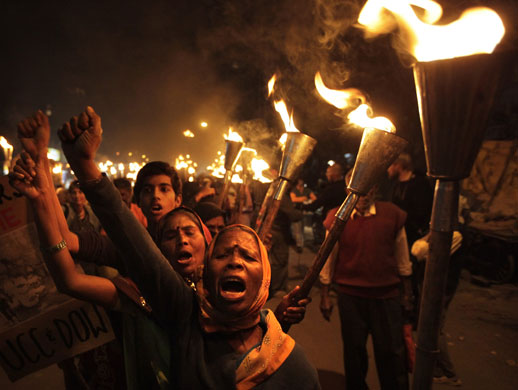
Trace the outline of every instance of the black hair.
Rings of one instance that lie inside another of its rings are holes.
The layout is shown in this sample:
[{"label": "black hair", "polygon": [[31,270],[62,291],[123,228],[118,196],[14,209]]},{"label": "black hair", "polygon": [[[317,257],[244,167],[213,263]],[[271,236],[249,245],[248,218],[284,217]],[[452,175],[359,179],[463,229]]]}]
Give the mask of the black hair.
[{"label": "black hair", "polygon": [[131,183],[128,179],[124,178],[116,178],[113,180],[113,184],[114,184],[116,188],[121,189],[125,189],[131,191],[132,189]]},{"label": "black hair", "polygon": [[70,191],[76,188],[80,189],[82,191],[80,186],[80,182],[77,180],[72,181],[69,185],[68,190],[69,191]]},{"label": "black hair", "polygon": [[144,185],[144,180],[151,176],[161,175],[165,175],[170,177],[172,186],[176,196],[182,195],[182,184],[180,179],[174,167],[170,166],[167,162],[159,161],[154,161],[146,164],[138,173],[135,184],[134,189],[134,198],[136,203],[139,204],[140,197],[140,193]]}]

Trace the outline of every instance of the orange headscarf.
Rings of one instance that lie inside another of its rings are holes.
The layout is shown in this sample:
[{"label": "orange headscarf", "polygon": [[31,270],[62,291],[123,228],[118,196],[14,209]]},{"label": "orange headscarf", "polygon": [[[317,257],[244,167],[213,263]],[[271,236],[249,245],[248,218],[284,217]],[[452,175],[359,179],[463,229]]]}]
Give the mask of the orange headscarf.
[{"label": "orange headscarf", "polygon": [[258,323],[260,319],[260,311],[263,307],[267,299],[271,276],[271,270],[269,261],[267,251],[255,231],[248,226],[235,224],[226,227],[217,234],[211,242],[206,254],[204,268],[207,270],[208,264],[212,257],[214,249],[219,237],[225,232],[235,229],[244,231],[254,236],[259,247],[260,257],[263,273],[262,282],[256,298],[246,312],[238,317],[223,312],[214,307],[210,302],[208,289],[204,285],[203,277],[197,284],[198,298],[200,305],[200,322],[204,331],[208,333],[217,332],[231,332],[250,328]]},{"label": "orange headscarf", "polygon": [[[254,230],[244,225],[229,225],[216,235],[209,246],[205,260],[205,268],[211,259],[215,245],[223,232],[233,229],[240,229],[251,234],[256,238],[260,251],[260,259],[263,271],[263,279],[256,298],[246,313],[238,317],[232,316],[213,307],[208,298],[210,292],[204,287],[202,279],[197,284],[198,299],[200,304],[200,323],[205,332],[209,333],[216,332],[231,332],[250,328],[258,324],[260,320],[260,312],[267,299],[271,276],[271,269],[266,249]],[[268,310],[265,317],[266,331],[260,345],[249,351],[243,358],[236,371],[236,386],[238,390],[250,389],[263,382],[277,370],[291,353],[295,345],[295,341],[290,336],[283,332],[281,326],[272,311]]]}]

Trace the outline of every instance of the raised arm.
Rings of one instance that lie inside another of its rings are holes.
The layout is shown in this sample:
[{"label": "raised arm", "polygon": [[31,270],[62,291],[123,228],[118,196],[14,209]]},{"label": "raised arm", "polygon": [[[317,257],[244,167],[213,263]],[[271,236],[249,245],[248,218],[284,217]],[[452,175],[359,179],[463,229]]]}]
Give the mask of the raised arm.
[{"label": "raised arm", "polygon": [[63,237],[59,229],[56,214],[45,171],[45,163],[39,159],[35,164],[27,152],[23,152],[21,158],[17,163],[9,177],[12,186],[27,197],[33,208],[43,256],[49,271],[59,291],[80,299],[85,300],[108,307],[114,307],[118,300],[117,290],[110,280],[103,278],[84,274],[79,272],[64,242]]},{"label": "raised arm", "polygon": [[31,157],[34,162],[37,162],[44,171],[47,184],[49,199],[53,202],[53,207],[56,211],[56,216],[59,229],[65,240],[68,248],[71,253],[76,253],[79,248],[78,237],[69,230],[67,223],[56,194],[53,181],[48,158],[47,159],[48,144],[50,136],[50,128],[47,116],[39,109],[33,117],[26,118],[18,124],[18,136],[23,148]]},{"label": "raised arm", "polygon": [[95,154],[101,142],[102,131],[100,118],[91,107],[87,107],[86,111],[75,117],[58,132],[67,159],[79,180],[83,190],[95,213],[101,222],[108,235],[122,254],[121,258],[124,262],[129,272],[130,276],[137,284],[158,317],[169,324],[176,323],[180,317],[186,318],[192,308],[193,300],[192,291],[174,270],[156,246],[146,229],[137,221],[133,214],[123,202],[119,193],[108,178],[102,175],[94,161]]}]

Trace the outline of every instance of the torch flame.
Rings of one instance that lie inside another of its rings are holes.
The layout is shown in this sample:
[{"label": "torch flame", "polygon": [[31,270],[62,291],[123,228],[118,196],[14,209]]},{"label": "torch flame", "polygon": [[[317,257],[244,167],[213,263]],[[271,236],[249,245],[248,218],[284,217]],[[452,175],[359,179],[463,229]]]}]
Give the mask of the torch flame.
[{"label": "torch flame", "polygon": [[52,168],[52,173],[54,174],[58,174],[62,173],[62,164],[60,163],[55,164]]},{"label": "torch flame", "polygon": [[353,88],[349,88],[344,90],[333,90],[326,87],[323,82],[320,72],[315,73],[315,85],[317,90],[322,98],[332,105],[339,109],[344,109],[352,106],[357,107],[361,103],[365,103],[366,99],[363,93],[357,89]]},{"label": "torch flame", "polygon": [[263,183],[268,183],[272,181],[272,180],[267,178],[263,176],[263,171],[267,170],[269,167],[269,165],[265,160],[257,158],[253,158],[251,164],[251,168],[254,173],[253,179],[259,181]]},{"label": "torch flame", "polygon": [[374,128],[382,130],[389,132],[395,132],[395,127],[389,119],[385,117],[376,117],[372,118],[372,111],[371,107],[367,104],[361,104],[357,109],[348,114],[348,118],[350,122],[363,128]]},{"label": "torch flame", "polygon": [[233,131],[232,128],[229,128],[228,136],[227,134],[224,134],[225,141],[226,140],[238,142],[244,142],[242,138],[238,133]]},{"label": "torch flame", "polygon": [[[389,132],[395,132],[395,127],[391,121],[385,117],[378,117],[372,118],[373,113],[371,107],[366,103],[366,99],[363,93],[355,88],[351,88],[344,90],[333,90],[326,87],[323,82],[319,72],[315,76],[315,83],[317,90],[322,97],[329,103],[340,109],[355,107],[357,108],[349,113],[348,118],[350,123],[352,123],[363,128],[375,128]],[[358,102],[363,103],[358,106]]]},{"label": "torch flame", "polygon": [[279,113],[284,124],[287,132],[300,132],[296,127],[294,124],[293,119],[293,112],[290,117],[285,103],[283,99],[274,102],[274,106],[277,112]]},{"label": "torch flame", "polygon": [[275,73],[271,78],[268,83],[268,96],[269,98],[273,91],[273,90],[277,77],[277,76]]},{"label": "torch flame", "polygon": [[183,135],[188,138],[194,138],[195,136],[193,132],[190,130],[188,129],[183,132]]},{"label": "torch flame", "polygon": [[[408,51],[420,62],[425,62],[492,52],[505,33],[505,29],[502,21],[496,12],[488,8],[482,7],[471,8],[463,12],[459,19],[445,25],[435,25],[442,15],[442,9],[440,5],[431,0],[409,0],[405,1],[383,0],[369,0],[365,5],[358,18],[358,22],[364,26],[368,35],[374,35],[387,33],[399,27],[400,35],[404,50]],[[420,8],[424,11],[421,19],[417,16],[413,6]],[[390,12],[393,17],[389,16],[386,11]]]},{"label": "torch flame", "polygon": [[4,150],[8,150],[12,151],[13,150],[13,146],[7,141],[7,139],[2,136],[0,136],[0,145]]},{"label": "torch flame", "polygon": [[225,174],[226,171],[224,167],[225,157],[226,156],[222,155],[220,151],[218,151],[218,156],[210,166],[207,166],[207,170],[212,172],[211,175],[218,178],[222,178],[226,175]]}]

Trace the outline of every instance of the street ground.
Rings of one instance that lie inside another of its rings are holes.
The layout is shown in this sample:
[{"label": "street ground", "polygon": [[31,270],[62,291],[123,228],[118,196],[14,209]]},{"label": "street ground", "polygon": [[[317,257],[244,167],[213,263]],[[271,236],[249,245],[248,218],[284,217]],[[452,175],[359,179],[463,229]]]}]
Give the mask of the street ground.
[{"label": "street ground", "polygon": [[[462,275],[458,290],[449,309],[446,328],[449,339],[450,354],[463,384],[461,388],[469,390],[518,390],[518,288],[517,284],[493,285],[487,288],[471,284],[469,272],[465,271]],[[290,334],[302,345],[311,361],[318,369],[323,390],[344,389],[344,373],[342,361],[342,348],[338,314],[335,309],[330,322],[325,321],[319,312],[319,290],[316,286],[311,293],[313,302],[309,305],[305,319],[301,324],[292,327]],[[0,369],[0,388],[7,390],[26,390],[30,389],[53,390],[64,389],[61,371],[54,365],[13,383],[8,380],[4,372]],[[314,256],[313,252],[305,248],[301,255],[290,249],[289,288],[299,284]],[[371,347],[369,346],[370,361],[367,381],[371,390],[379,390]],[[433,390],[447,389],[452,386],[434,383]],[[268,307],[275,307],[280,298],[274,298],[268,302]]]}]

